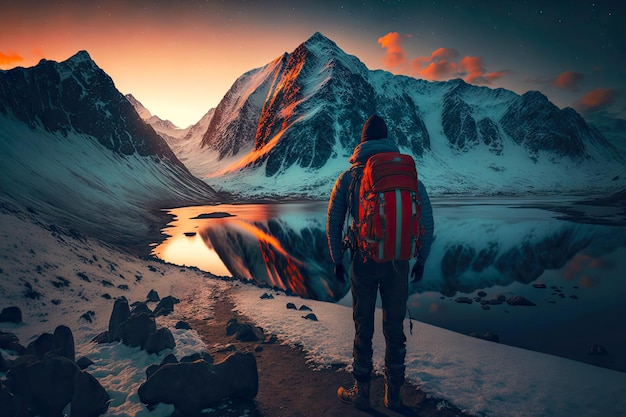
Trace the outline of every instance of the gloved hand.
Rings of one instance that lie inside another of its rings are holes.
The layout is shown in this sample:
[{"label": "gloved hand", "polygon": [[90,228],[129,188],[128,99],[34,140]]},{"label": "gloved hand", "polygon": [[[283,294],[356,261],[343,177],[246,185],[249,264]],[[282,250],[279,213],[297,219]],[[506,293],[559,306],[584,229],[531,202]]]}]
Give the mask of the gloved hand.
[{"label": "gloved hand", "polygon": [[342,283],[347,280],[345,279],[347,278],[345,269],[343,265],[341,264],[336,264],[334,267],[334,274],[338,282]]},{"label": "gloved hand", "polygon": [[422,263],[418,260],[414,265],[412,269],[410,274],[411,276],[411,283],[415,283],[421,280],[423,276],[424,270],[424,263]]}]

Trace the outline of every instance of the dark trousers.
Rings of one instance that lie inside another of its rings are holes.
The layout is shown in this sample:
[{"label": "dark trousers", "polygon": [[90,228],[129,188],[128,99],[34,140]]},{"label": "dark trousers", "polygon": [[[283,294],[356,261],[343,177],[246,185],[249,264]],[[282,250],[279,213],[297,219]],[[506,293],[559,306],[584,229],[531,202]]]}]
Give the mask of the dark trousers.
[{"label": "dark trousers", "polygon": [[400,383],[404,381],[406,348],[406,339],[403,326],[408,296],[408,283],[409,261],[397,261],[382,263],[364,259],[359,250],[352,259],[351,272],[351,288],[353,300],[353,316],[355,327],[353,374],[356,380],[369,380],[373,368],[372,355],[373,357],[372,341],[374,330],[374,316],[378,290],[381,296],[383,319],[383,333],[386,341],[385,360],[385,370],[386,376]]}]

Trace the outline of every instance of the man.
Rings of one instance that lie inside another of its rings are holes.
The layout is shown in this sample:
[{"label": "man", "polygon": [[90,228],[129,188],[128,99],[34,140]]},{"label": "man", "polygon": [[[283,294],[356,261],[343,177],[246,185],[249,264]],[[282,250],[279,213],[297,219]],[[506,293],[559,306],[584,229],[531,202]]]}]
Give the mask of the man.
[{"label": "man", "polygon": [[[378,263],[368,258],[359,249],[352,253],[350,277],[353,302],[353,317],[355,325],[355,334],[353,354],[353,371],[354,383],[351,388],[340,387],[337,392],[339,399],[362,409],[370,408],[369,394],[373,360],[372,339],[374,331],[374,316],[377,294],[380,289],[383,314],[383,331],[386,343],[385,358],[385,407],[396,410],[401,409],[400,390],[405,378],[406,339],[403,326],[408,296],[409,261],[403,260]],[[338,177],[331,194],[327,216],[327,239],[337,279],[342,281],[346,278],[343,263],[343,230],[347,212],[351,211],[351,218],[358,219],[359,197],[359,182],[352,179],[370,156],[382,152],[399,152],[396,143],[387,137],[387,127],[383,119],[373,114],[364,124],[360,144],[356,146],[350,160],[352,168],[344,172]],[[421,279],[432,240],[434,226],[430,201],[425,188],[420,181],[418,191],[422,207],[422,221],[425,231],[417,259],[411,273],[413,282]]]}]

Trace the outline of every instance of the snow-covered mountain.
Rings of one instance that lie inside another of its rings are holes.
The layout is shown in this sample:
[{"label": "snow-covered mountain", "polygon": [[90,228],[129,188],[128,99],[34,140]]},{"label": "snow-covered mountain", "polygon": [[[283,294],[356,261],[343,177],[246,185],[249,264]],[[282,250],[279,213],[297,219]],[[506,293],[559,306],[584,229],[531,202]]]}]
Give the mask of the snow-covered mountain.
[{"label": "snow-covered mountain", "polygon": [[162,221],[158,210],[174,205],[216,201],[218,197],[213,189],[190,174],[163,139],[141,119],[131,104],[115,87],[110,77],[93,62],[87,52],[82,51],[64,62],[42,61],[35,67],[0,71],[0,167],[2,174],[0,197],[3,203],[27,207],[57,225],[102,238],[110,242],[145,246],[149,233],[157,233]]},{"label": "snow-covered mountain", "polygon": [[168,120],[163,120],[156,115],[152,115],[146,107],[131,94],[127,94],[126,97],[144,121],[154,128],[154,129],[166,142],[172,150],[187,167],[194,167],[196,172],[205,172],[210,169],[213,164],[212,158],[206,158],[204,153],[198,151],[203,135],[207,130],[215,112],[215,109],[211,109],[196,123],[184,129],[179,128]]},{"label": "snow-covered mountain", "polygon": [[599,129],[608,140],[626,156],[626,119],[615,118],[600,112],[600,113],[588,115],[587,119],[591,125]]},{"label": "snow-covered mountain", "polygon": [[[177,154],[194,174],[222,188],[250,196],[282,195],[327,196],[338,173],[347,168],[347,160],[359,139],[363,123],[370,114],[377,113],[386,119],[391,137],[397,141],[403,151],[411,154],[417,159],[421,177],[433,193],[469,193],[482,194],[505,193],[600,191],[621,189],[626,183],[624,159],[604,137],[571,108],[560,110],[541,93],[533,91],[520,95],[508,90],[474,86],[459,80],[431,82],[369,69],[356,57],[346,54],[333,41],[317,33],[290,53],[286,53],[265,66],[245,73],[234,84],[217,107],[207,130],[194,148]],[[191,155],[206,162],[198,165],[186,158]]]}]

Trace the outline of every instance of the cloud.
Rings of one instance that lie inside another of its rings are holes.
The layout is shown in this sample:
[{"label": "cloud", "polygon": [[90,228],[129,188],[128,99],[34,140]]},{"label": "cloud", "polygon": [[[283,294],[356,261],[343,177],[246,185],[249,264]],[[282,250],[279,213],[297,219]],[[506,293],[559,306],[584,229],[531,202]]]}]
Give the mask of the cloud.
[{"label": "cloud", "polygon": [[405,52],[401,44],[401,35],[397,32],[390,32],[377,40],[383,49],[386,49],[386,54],[383,60],[385,66],[392,69],[404,67],[408,62]]},{"label": "cloud", "polygon": [[599,88],[588,92],[579,100],[574,105],[575,108],[582,113],[587,113],[604,109],[612,105],[615,101],[617,97],[617,93],[616,90],[610,89]]},{"label": "cloud", "polygon": [[584,76],[582,73],[575,72],[571,71],[565,71],[555,78],[552,82],[552,86],[561,89],[573,91],[578,91],[578,83],[583,80]]},{"label": "cloud", "polygon": [[10,51],[5,54],[4,52],[0,51],[0,66],[11,65],[15,64],[16,63],[24,61],[23,57],[12,51]]},{"label": "cloud", "polygon": [[440,47],[428,56],[422,56],[412,59],[409,66],[407,55],[401,43],[402,36],[396,32],[390,32],[377,40],[381,47],[387,50],[383,63],[387,69],[402,72],[408,75],[417,76],[433,81],[442,81],[454,78],[463,78],[466,82],[474,84],[483,84],[487,85],[511,72],[507,70],[493,72],[487,72],[482,58],[467,56],[460,58],[461,54],[456,49]]},{"label": "cloud", "polygon": [[461,74],[466,82],[473,84],[480,84],[489,85],[494,81],[510,73],[510,70],[504,70],[488,73],[485,68],[481,57],[475,57],[465,56],[460,62]]}]

